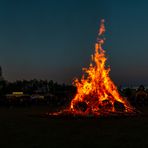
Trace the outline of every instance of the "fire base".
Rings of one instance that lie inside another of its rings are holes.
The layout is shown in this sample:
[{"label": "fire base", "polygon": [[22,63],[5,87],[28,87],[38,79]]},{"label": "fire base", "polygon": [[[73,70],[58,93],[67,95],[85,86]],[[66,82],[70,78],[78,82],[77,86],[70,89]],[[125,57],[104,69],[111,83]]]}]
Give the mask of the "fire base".
[{"label": "fire base", "polygon": [[49,112],[43,115],[43,117],[52,118],[108,118],[112,117],[110,118],[114,117],[112,118],[128,117],[140,116],[142,114],[141,112],[136,110],[132,112],[110,112],[112,111],[108,112],[110,111],[95,113],[97,114],[92,113],[94,114],[89,113],[91,114],[86,114],[76,113],[72,111],[67,110],[63,110],[65,111],[61,111],[52,113]]}]

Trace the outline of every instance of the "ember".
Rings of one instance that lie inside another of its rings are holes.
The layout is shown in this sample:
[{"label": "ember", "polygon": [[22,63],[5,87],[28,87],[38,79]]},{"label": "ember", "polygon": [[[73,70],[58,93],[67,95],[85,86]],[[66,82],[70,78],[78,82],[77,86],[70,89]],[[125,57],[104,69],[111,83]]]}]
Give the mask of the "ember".
[{"label": "ember", "polygon": [[77,78],[74,82],[74,83],[77,88],[77,92],[75,96],[72,100],[70,106],[71,107],[66,110],[69,112],[75,115],[95,115],[99,116],[104,114],[121,113],[130,113],[134,112],[134,108],[128,103],[128,101],[119,94],[117,88],[109,76],[110,68],[106,66],[106,61],[107,59],[105,55],[105,52],[102,47],[105,41],[104,35],[105,31],[104,20],[101,20],[101,23],[100,28],[98,34],[97,41],[95,45],[95,52],[92,56],[92,62],[89,67],[90,68],[83,68],[84,72],[85,72],[80,81]]}]

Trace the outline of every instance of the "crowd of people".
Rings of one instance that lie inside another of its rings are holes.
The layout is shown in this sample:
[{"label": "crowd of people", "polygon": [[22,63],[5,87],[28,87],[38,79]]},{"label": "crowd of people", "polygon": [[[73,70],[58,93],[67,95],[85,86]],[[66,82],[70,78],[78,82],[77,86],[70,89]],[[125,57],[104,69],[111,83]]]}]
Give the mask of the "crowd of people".
[{"label": "crowd of people", "polygon": [[[42,105],[46,105],[54,107],[67,106],[71,101],[74,97],[76,93],[76,87],[69,85],[62,84],[62,85],[52,82],[54,81],[32,80],[28,81],[24,80],[26,81],[17,81],[12,83],[5,82],[1,82],[0,85],[0,106],[23,106]],[[129,88],[119,89],[119,93],[124,97],[134,106],[140,105],[138,106],[148,105],[148,90],[142,85],[140,85],[138,89]]]},{"label": "crowd of people", "polygon": [[120,90],[121,94],[127,98],[130,103],[134,106],[144,106],[148,105],[148,90],[146,89],[145,88],[143,85],[141,85],[136,89],[130,88],[126,88],[122,90]]},{"label": "crowd of people", "polygon": [[44,105],[61,106],[69,103],[71,99],[74,95],[76,93],[76,89],[75,87],[71,85],[61,84],[56,83],[56,82],[44,80],[38,80],[34,79],[34,80],[27,81],[27,80],[12,82],[5,82],[7,81],[0,82],[0,106],[21,106],[40,105]]}]

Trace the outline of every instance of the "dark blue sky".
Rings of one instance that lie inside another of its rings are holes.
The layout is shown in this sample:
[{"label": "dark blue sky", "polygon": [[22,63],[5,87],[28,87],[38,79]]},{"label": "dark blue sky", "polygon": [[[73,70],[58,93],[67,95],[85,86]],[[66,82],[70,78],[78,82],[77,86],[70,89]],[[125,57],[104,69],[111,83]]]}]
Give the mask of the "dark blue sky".
[{"label": "dark blue sky", "polygon": [[2,66],[5,79],[12,81],[20,79],[34,79],[32,78],[53,80],[62,83],[71,83],[74,77],[80,77],[82,67],[87,67],[90,61],[90,56],[94,50],[94,45],[97,33],[98,26],[101,18],[105,18],[107,31],[106,36],[107,39],[104,47],[107,53],[108,62],[111,67],[111,72],[110,74],[112,78],[117,84],[128,85],[138,85],[142,83],[147,86],[148,82],[148,8],[148,1],[132,0],[108,0],[104,1],[98,0],[0,0],[0,65]]}]

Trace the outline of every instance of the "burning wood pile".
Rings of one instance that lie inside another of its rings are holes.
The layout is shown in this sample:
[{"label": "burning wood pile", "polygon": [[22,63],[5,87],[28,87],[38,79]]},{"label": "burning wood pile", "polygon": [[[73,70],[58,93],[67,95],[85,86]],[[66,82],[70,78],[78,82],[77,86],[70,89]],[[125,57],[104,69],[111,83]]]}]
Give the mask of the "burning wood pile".
[{"label": "burning wood pile", "polygon": [[78,115],[87,116],[89,115],[100,116],[112,114],[122,114],[131,113],[131,114],[135,112],[135,110],[128,102],[128,101],[119,94],[117,88],[109,76],[110,68],[106,66],[106,61],[107,59],[105,55],[105,52],[102,47],[105,41],[104,35],[105,31],[104,20],[101,20],[101,23],[97,39],[95,46],[95,52],[92,56],[92,62],[89,67],[90,68],[83,68],[84,72],[84,74],[81,79],[80,82],[77,78],[74,82],[74,83],[77,88],[77,92],[75,96],[72,100],[69,108],[63,111],[52,113],[52,115],[57,115],[67,113],[67,112],[74,115]]}]

